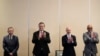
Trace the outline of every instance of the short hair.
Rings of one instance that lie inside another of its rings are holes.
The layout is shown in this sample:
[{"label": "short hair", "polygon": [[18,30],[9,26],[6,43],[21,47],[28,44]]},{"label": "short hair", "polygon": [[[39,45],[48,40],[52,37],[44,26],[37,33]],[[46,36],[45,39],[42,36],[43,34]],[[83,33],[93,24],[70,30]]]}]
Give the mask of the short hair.
[{"label": "short hair", "polygon": [[37,25],[44,24],[45,26],[44,22],[41,22]]},{"label": "short hair", "polygon": [[91,28],[92,30],[93,26],[89,24],[88,26],[87,24],[87,29]]},{"label": "short hair", "polygon": [[8,27],[8,31],[10,29],[15,29],[12,27]]}]

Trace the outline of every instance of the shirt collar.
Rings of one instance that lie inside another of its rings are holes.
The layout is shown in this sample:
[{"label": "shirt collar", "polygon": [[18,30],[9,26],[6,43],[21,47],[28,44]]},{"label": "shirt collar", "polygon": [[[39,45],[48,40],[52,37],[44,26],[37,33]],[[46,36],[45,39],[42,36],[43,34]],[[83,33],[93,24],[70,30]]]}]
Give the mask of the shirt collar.
[{"label": "shirt collar", "polygon": [[67,34],[67,37],[71,37],[71,34]]}]

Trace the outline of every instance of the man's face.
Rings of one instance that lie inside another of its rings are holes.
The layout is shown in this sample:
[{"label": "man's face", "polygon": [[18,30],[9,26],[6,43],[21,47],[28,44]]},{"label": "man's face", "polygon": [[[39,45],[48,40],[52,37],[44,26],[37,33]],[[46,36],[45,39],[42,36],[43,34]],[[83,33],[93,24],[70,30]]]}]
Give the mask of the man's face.
[{"label": "man's face", "polygon": [[8,30],[8,34],[11,35],[13,35],[14,29],[13,28],[9,28]]},{"label": "man's face", "polygon": [[88,25],[90,26],[87,26],[87,28],[88,32],[92,32],[92,26]]},{"label": "man's face", "polygon": [[45,26],[44,24],[39,24],[39,30],[42,30],[40,31],[44,30]]},{"label": "man's face", "polygon": [[71,32],[71,31],[68,27],[66,30],[67,34],[70,34]]}]

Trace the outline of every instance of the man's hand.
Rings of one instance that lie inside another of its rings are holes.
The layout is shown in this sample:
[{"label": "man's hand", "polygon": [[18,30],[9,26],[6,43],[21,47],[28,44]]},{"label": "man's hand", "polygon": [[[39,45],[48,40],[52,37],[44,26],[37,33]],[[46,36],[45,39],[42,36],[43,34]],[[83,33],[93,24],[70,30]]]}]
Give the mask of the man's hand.
[{"label": "man's hand", "polygon": [[13,53],[9,53],[10,56],[13,56]]},{"label": "man's hand", "polygon": [[96,37],[95,33],[91,33],[91,37],[94,38]]},{"label": "man's hand", "polygon": [[73,38],[72,37],[68,39],[68,43],[72,43],[73,42]]}]

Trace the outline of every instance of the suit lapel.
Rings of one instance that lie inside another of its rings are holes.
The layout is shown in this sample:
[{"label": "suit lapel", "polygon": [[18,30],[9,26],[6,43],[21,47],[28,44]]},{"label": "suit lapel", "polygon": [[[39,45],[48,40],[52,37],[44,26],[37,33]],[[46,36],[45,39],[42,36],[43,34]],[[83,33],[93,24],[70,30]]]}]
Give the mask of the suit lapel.
[{"label": "suit lapel", "polygon": [[71,36],[73,40],[73,35],[71,35]]},{"label": "suit lapel", "polygon": [[7,35],[7,39],[10,40],[9,35]]},{"label": "suit lapel", "polygon": [[90,34],[89,33],[88,31],[87,33],[88,37],[91,38]]},{"label": "suit lapel", "polygon": [[67,34],[66,36],[66,40],[68,40]]},{"label": "suit lapel", "polygon": [[14,34],[12,37],[12,40],[16,39],[15,38]]},{"label": "suit lapel", "polygon": [[39,36],[39,31],[37,31],[37,35],[36,33],[37,39]]}]

